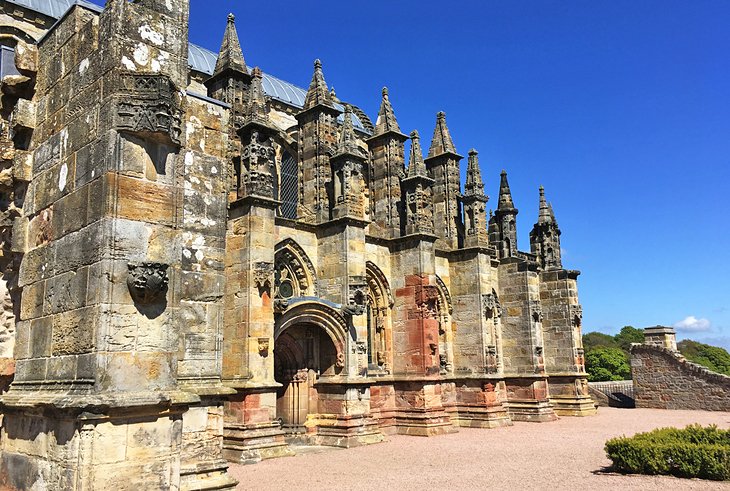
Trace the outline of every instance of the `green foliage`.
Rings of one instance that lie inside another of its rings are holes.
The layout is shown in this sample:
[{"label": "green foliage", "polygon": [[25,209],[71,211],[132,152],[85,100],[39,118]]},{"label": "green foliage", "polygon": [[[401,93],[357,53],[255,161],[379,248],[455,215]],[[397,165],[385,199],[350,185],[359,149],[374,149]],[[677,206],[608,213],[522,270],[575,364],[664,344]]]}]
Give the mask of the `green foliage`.
[{"label": "green foliage", "polygon": [[673,475],[679,477],[719,480],[730,480],[730,430],[722,430],[713,425],[708,427],[697,425],[689,425],[685,429],[669,428],[658,429],[645,433],[640,433],[632,437],[615,438],[606,442],[605,450],[617,471],[629,473]]},{"label": "green foliage", "polygon": [[619,348],[605,347],[597,347],[589,351],[585,356],[585,360],[586,370],[589,375],[589,380],[596,381],[627,380],[631,378],[631,374],[628,355]]},{"label": "green foliage", "polygon": [[628,353],[632,343],[644,343],[644,334],[642,329],[638,329],[631,326],[624,326],[618,334],[614,338],[618,345],[622,349]]},{"label": "green foliage", "polygon": [[722,348],[705,344],[690,340],[683,340],[677,345],[681,354],[690,361],[704,366],[715,372],[730,375],[730,353]]},{"label": "green foliage", "polygon": [[615,341],[614,337],[600,332],[590,332],[583,335],[583,347],[586,353],[597,347],[618,347],[618,343]]}]

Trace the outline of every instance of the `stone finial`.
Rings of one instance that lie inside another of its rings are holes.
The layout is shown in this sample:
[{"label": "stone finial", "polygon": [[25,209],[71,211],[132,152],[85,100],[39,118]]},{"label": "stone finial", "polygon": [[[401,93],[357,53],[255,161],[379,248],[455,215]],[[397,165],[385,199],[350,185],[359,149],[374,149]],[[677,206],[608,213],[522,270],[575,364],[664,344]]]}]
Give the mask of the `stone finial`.
[{"label": "stone finial", "polygon": [[483,190],[484,186],[479,167],[478,152],[472,148],[468,154],[468,162],[466,174],[466,179],[464,196],[467,197],[486,198]]},{"label": "stone finial", "polygon": [[314,73],[307,92],[306,95],[303,109],[310,109],[318,105],[323,105],[332,106],[332,97],[327,87],[322,70],[322,62],[317,58],[314,62]]},{"label": "stone finial", "polygon": [[249,100],[246,112],[246,117],[251,120],[256,120],[263,121],[267,119],[266,101],[262,85],[262,73],[259,67],[254,67],[251,74],[252,75],[252,79],[249,91]]},{"label": "stone finial", "polygon": [[551,223],[554,217],[552,215],[551,210],[546,201],[545,196],[544,187],[540,185],[539,190],[539,208],[538,223],[543,224]]},{"label": "stone finial", "polygon": [[410,135],[412,141],[411,146],[409,159],[408,174],[408,178],[418,176],[423,177],[427,177],[427,172],[420,143],[420,137],[417,130],[413,130]]},{"label": "stone finial", "polygon": [[339,140],[337,154],[352,154],[360,156],[361,152],[358,146],[354,130],[352,118],[353,118],[352,108],[350,104],[345,104],[345,111],[343,117],[344,118]]},{"label": "stone finial", "polygon": [[437,113],[437,120],[428,154],[428,158],[447,153],[456,153],[456,150],[446,123],[446,117],[445,112],[441,111]]},{"label": "stone finial", "polygon": [[400,133],[400,129],[391,104],[389,100],[388,90],[387,87],[383,87],[382,92],[382,100],[375,126],[374,135],[379,135],[391,131]]},{"label": "stone finial", "polygon": [[231,12],[227,19],[227,24],[214,71],[215,76],[227,70],[232,70],[244,73],[248,73],[246,65],[241,48],[235,25],[235,17]]},{"label": "stone finial", "polygon": [[498,210],[514,210],[514,204],[512,198],[510,189],[507,177],[507,173],[505,170],[501,170],[501,175],[499,195],[498,204]]}]

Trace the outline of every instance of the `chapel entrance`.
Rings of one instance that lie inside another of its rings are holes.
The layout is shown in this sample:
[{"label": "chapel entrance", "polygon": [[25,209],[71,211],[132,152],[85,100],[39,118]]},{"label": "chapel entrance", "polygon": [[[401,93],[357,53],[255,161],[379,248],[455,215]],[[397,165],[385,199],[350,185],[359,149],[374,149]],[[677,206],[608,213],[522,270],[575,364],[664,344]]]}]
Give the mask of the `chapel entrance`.
[{"label": "chapel entrance", "polygon": [[279,335],[275,343],[274,354],[275,380],[283,385],[277,390],[277,416],[282,422],[282,429],[289,435],[306,433],[305,423],[309,414],[318,412],[318,394],[314,384],[319,377],[336,375],[340,371],[337,361],[337,351],[333,342],[324,330],[313,324],[294,324]]}]

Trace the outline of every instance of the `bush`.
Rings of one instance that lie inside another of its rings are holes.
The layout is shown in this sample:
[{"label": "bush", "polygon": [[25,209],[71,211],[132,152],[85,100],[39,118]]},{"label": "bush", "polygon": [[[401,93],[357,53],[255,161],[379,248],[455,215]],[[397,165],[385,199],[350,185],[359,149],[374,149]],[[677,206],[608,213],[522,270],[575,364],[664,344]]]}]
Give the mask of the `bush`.
[{"label": "bush", "polygon": [[708,427],[697,425],[689,425],[685,429],[669,428],[658,429],[645,433],[640,433],[632,437],[615,438],[606,442],[605,450],[615,469],[620,472],[630,473],[671,475],[688,478],[700,478],[716,480],[730,480],[730,430],[722,430],[713,425]]},{"label": "bush", "polygon": [[620,348],[598,347],[585,354],[585,365],[590,381],[601,381],[626,380],[631,378],[631,373],[628,356]]},{"label": "bush", "polygon": [[678,343],[678,349],[682,355],[690,361],[704,366],[715,372],[727,375],[730,375],[730,353],[722,348],[690,340],[684,340]]}]

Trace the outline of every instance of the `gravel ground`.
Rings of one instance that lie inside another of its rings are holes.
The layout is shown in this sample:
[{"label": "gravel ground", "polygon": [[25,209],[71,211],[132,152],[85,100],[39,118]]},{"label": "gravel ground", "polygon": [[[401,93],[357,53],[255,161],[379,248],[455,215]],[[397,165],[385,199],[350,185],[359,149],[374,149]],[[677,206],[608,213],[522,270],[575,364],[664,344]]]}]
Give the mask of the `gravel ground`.
[{"label": "gravel ground", "polygon": [[682,427],[690,423],[713,424],[730,429],[730,412],[721,412],[599,408],[598,416],[581,418],[565,417],[550,423],[515,423],[512,427],[493,429],[476,429],[462,428],[458,433],[430,438],[391,435],[385,443],[350,449],[314,449],[310,447],[294,457],[267,460],[254,465],[232,465],[229,472],[240,481],[239,490],[362,490],[373,491],[421,489],[451,490],[501,489],[508,490],[531,489],[584,489],[592,491],[601,489],[692,490],[730,490],[730,483],[653,476],[623,475],[608,472],[606,468],[610,463],[603,450],[604,441],[614,436],[629,435],[659,427],[673,426]]}]

